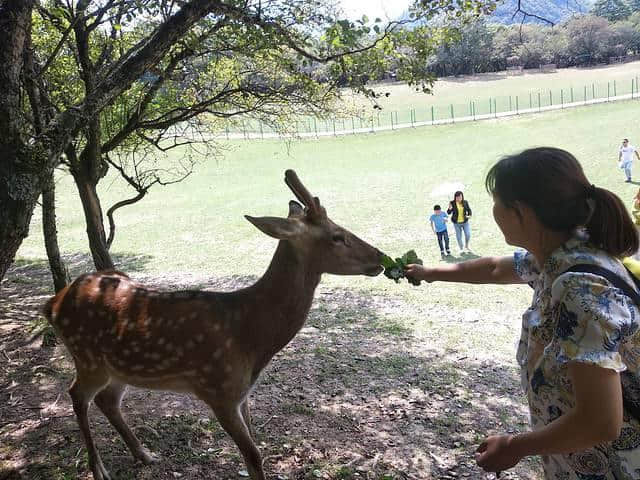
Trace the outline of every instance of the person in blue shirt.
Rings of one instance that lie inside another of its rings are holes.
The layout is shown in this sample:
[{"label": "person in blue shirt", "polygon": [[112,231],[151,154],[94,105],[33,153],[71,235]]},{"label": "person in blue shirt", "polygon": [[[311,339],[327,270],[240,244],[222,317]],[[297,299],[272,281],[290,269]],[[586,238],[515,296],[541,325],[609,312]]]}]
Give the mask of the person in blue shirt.
[{"label": "person in blue shirt", "polygon": [[433,231],[436,234],[439,247],[441,252],[441,256],[445,257],[445,249],[447,256],[450,256],[449,238],[447,228],[448,215],[442,211],[440,205],[434,205],[434,212],[430,219],[430,224]]}]

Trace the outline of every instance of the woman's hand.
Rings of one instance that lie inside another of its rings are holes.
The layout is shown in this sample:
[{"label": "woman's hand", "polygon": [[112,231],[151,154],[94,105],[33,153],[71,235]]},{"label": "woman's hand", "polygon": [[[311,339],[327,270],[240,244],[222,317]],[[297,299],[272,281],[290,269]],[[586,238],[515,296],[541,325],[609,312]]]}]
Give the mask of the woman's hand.
[{"label": "woman's hand", "polygon": [[408,264],[404,270],[405,276],[413,278],[422,281],[431,282],[435,280],[435,278],[433,278],[432,269],[426,267],[422,265],[416,264]]},{"label": "woman's hand", "polygon": [[497,435],[489,437],[482,442],[476,451],[475,457],[478,465],[486,471],[491,472],[500,472],[512,468],[521,460],[522,456],[516,452],[512,444],[513,435]]}]

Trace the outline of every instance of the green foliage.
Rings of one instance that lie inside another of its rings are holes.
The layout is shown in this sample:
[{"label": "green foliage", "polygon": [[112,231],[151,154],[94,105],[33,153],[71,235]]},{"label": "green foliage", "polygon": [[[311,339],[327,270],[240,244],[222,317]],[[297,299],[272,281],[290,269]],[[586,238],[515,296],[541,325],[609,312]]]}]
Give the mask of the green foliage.
[{"label": "green foliage", "polygon": [[605,18],[610,21],[617,21],[625,19],[630,15],[631,11],[625,0],[597,0],[593,6],[592,11],[594,15]]},{"label": "green foliage", "polygon": [[400,279],[405,278],[413,285],[419,285],[420,281],[405,275],[405,268],[410,264],[423,264],[422,260],[419,258],[414,250],[409,250],[403,255],[393,260],[390,256],[384,255],[380,264],[385,268],[384,275],[389,278],[392,279],[397,283],[399,283]]}]

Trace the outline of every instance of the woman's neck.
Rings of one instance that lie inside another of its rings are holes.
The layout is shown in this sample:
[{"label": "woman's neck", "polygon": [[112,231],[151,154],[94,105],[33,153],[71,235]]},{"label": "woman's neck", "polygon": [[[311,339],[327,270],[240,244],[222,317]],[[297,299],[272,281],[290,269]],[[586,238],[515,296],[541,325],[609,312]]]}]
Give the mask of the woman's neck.
[{"label": "woman's neck", "polygon": [[527,248],[533,255],[541,269],[552,253],[565,243],[572,237],[572,233],[560,232],[546,231],[540,234],[540,241],[534,246]]}]

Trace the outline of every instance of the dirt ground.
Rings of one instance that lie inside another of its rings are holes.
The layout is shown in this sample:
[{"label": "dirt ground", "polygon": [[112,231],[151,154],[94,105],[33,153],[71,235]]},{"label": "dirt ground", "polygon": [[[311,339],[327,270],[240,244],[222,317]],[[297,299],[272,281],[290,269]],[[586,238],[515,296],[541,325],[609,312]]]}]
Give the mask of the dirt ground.
[{"label": "dirt ground", "polygon": [[[441,351],[419,341],[408,329],[386,327],[379,321],[385,311],[409,308],[401,299],[328,287],[321,284],[305,327],[268,365],[251,398],[252,417],[269,479],[361,479],[365,480],[495,478],[476,467],[473,452],[487,434],[527,430],[527,416],[514,365],[493,364],[486,355],[473,356],[452,350]],[[33,480],[90,479],[85,452],[67,392],[74,371],[61,346],[42,346],[42,336],[29,343],[40,307],[52,290],[48,271],[43,263],[16,263],[0,286],[0,480]],[[123,401],[123,411],[142,442],[162,458],[150,467],[134,463],[120,438],[97,409],[90,411],[91,425],[102,457],[114,480],[137,479],[239,479],[247,476],[238,450],[201,401],[187,395],[131,389]],[[254,277],[205,278],[173,274],[167,278],[136,275],[137,280],[168,290],[194,288],[209,290],[231,290],[255,281]],[[541,477],[538,460],[528,458],[500,479],[536,479]]]}]

